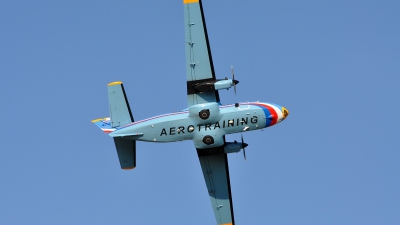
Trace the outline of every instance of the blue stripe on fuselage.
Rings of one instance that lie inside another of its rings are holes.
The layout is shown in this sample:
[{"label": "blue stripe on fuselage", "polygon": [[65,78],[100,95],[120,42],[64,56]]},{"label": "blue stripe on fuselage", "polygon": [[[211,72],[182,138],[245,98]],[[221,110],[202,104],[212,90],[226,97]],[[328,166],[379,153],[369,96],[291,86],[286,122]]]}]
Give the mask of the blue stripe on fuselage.
[{"label": "blue stripe on fuselage", "polygon": [[271,113],[270,112],[266,107],[258,105],[254,105],[260,107],[263,111],[265,115],[265,118],[266,122],[265,127],[271,126],[270,125],[272,121],[269,117],[271,116]]}]

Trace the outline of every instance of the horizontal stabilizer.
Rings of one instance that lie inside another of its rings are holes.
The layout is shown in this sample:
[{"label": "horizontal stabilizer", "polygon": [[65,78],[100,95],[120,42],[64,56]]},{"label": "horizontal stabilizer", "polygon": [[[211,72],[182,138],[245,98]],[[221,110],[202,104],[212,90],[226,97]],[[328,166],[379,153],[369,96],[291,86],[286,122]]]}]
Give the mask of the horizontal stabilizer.
[{"label": "horizontal stabilizer", "polygon": [[128,102],[122,82],[118,81],[107,84],[109,85],[108,86],[108,93],[110,113],[111,127],[113,128],[123,126],[130,123],[134,121],[130,107]]},{"label": "horizontal stabilizer", "polygon": [[114,140],[117,151],[118,156],[120,163],[121,169],[130,170],[130,169],[134,169],[136,166],[136,141],[123,138],[119,137],[114,137]]},{"label": "horizontal stabilizer", "polygon": [[110,120],[110,118],[100,118],[98,119],[92,120],[92,124],[93,123],[101,129],[102,129],[102,131],[106,133],[107,134],[108,134],[116,130],[116,129],[111,127]]}]

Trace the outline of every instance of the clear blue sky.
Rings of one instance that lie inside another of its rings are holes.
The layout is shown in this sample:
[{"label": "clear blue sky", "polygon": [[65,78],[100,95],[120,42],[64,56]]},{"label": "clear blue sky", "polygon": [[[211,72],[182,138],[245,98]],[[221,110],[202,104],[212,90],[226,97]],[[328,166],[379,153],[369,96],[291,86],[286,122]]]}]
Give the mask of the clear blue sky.
[{"label": "clear blue sky", "polygon": [[[169,144],[138,143],[137,168],[131,172],[120,169],[113,141],[89,121],[108,115],[107,82],[123,80],[135,119],[141,119],[186,108],[186,101],[183,8],[182,0],[166,1],[15,1],[2,0],[0,4],[0,102],[2,125],[0,148],[0,224],[135,224],[139,225],[156,224],[216,224],[193,143],[189,141]],[[236,96],[230,91],[221,91],[222,103],[257,100],[276,103],[287,107],[290,112],[288,119],[274,127],[243,134],[248,145],[246,163],[241,153],[229,155],[234,212],[237,224],[272,224],[277,225],[308,224],[398,224],[400,220],[400,121],[398,116],[400,91],[400,1],[252,1],[204,0],[203,4],[217,77],[230,76],[230,66],[234,65],[236,78],[240,81]],[[228,140],[240,139],[240,135],[231,135]]]}]

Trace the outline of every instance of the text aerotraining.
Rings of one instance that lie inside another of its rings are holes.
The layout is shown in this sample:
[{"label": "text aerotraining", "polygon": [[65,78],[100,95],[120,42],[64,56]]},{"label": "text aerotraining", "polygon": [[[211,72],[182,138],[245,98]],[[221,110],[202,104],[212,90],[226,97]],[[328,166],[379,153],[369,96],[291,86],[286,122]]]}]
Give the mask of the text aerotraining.
[{"label": "text aerotraining", "polygon": [[160,134],[160,136],[166,135],[170,135],[183,134],[186,132],[191,133],[195,131],[195,130],[202,131],[202,129],[205,131],[209,130],[213,130],[217,129],[226,128],[242,125],[248,124],[248,121],[252,124],[256,124],[258,122],[258,118],[257,116],[253,116],[249,121],[249,117],[244,118],[240,118],[229,120],[225,120],[219,121],[215,123],[199,124],[195,125],[181,126],[167,128],[163,128]]}]

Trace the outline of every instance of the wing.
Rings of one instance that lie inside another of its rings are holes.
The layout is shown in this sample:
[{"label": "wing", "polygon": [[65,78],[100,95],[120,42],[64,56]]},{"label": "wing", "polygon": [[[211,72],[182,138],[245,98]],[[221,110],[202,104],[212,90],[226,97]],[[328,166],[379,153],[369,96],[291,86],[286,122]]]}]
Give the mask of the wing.
[{"label": "wing", "polygon": [[[218,91],[200,92],[196,91],[193,87],[197,84],[207,82],[214,83],[216,80],[208,37],[201,0],[183,0],[184,5],[185,25],[186,74],[187,80],[187,96],[188,107],[197,104],[212,102],[220,102]],[[227,156],[222,148],[207,149],[197,150],[204,177],[217,223],[221,225],[234,225],[234,220],[230,184]]]},{"label": "wing", "polygon": [[194,90],[193,86],[199,83],[216,81],[210,48],[204,16],[202,7],[201,0],[183,0],[184,5],[185,25],[186,65],[187,87],[187,101],[189,107],[196,104],[211,102],[220,102],[218,91],[200,93]]},{"label": "wing", "polygon": [[197,150],[204,177],[217,223],[217,224],[222,225],[234,225],[234,218],[232,201],[230,183],[228,163],[227,154],[225,154],[223,148],[214,148],[212,149],[207,149]]}]

